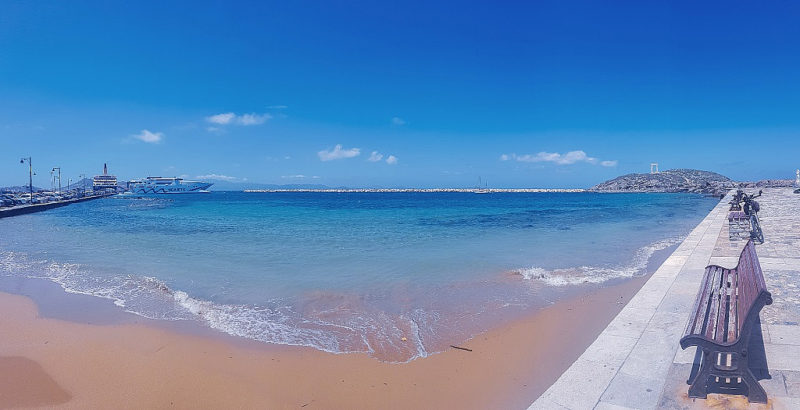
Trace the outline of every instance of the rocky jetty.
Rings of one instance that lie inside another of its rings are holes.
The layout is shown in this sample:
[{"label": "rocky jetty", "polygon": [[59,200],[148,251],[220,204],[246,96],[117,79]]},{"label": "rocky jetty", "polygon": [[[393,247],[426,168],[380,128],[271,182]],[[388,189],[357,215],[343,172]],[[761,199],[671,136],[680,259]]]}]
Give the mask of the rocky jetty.
[{"label": "rocky jetty", "polygon": [[790,179],[767,179],[754,182],[743,182],[738,184],[738,188],[771,188],[790,187],[794,186],[795,181]]},{"label": "rocky jetty", "polygon": [[602,192],[667,192],[674,193],[678,192],[699,193],[713,195],[720,195],[726,193],[729,189],[737,187],[738,183],[720,174],[707,171],[688,169],[674,169],[657,173],[639,174],[627,174],[591,187],[589,191]]}]

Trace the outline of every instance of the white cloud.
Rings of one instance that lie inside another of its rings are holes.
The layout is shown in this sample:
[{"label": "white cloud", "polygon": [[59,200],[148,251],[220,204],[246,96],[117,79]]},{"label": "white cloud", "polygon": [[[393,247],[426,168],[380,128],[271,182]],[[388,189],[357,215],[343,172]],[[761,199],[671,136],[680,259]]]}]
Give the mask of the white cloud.
[{"label": "white cloud", "polygon": [[195,178],[197,178],[203,180],[216,180],[232,182],[237,180],[238,178],[230,176],[215,174],[211,173],[213,174],[204,175],[200,175]]},{"label": "white cloud", "polygon": [[218,125],[241,125],[245,126],[262,124],[272,118],[271,114],[263,113],[265,114],[247,113],[240,115],[231,112],[213,115],[206,117],[206,121]]},{"label": "white cloud", "polygon": [[515,160],[519,162],[551,162],[560,165],[568,165],[583,162],[595,165],[599,163],[603,167],[612,167],[617,165],[617,160],[611,160],[599,161],[597,158],[588,156],[584,151],[580,150],[567,152],[563,154],[559,153],[541,152],[534,154],[517,155],[515,154],[502,154],[499,159],[503,161]]},{"label": "white cloud", "polygon": [[381,154],[377,151],[372,151],[372,152],[369,158],[368,157],[368,161],[373,162],[377,162],[382,160],[384,156],[385,155]]},{"label": "white cloud", "polygon": [[285,109],[289,107],[286,105],[270,105],[272,106],[267,106],[268,109]]},{"label": "white cloud", "polygon": [[272,118],[272,116],[268,114],[257,114],[252,113],[248,114],[243,114],[237,118],[238,124],[247,126],[248,125],[258,125],[263,123]]},{"label": "white cloud", "polygon": [[399,117],[393,117],[391,120],[392,124],[396,126],[401,126],[406,124],[406,121]]},{"label": "white cloud", "polygon": [[160,143],[165,135],[160,132],[153,133],[146,129],[144,129],[138,134],[133,135],[132,137],[147,143]]},{"label": "white cloud", "polygon": [[393,155],[389,155],[386,161],[387,164],[392,165],[397,164],[398,160],[398,158]]},{"label": "white cloud", "polygon": [[225,113],[213,115],[208,117],[206,117],[206,121],[216,124],[224,125],[230,123],[236,116],[234,113],[230,112],[229,113]]},{"label": "white cloud", "polygon": [[360,148],[343,149],[342,144],[337,144],[333,150],[323,150],[318,152],[318,155],[321,161],[328,161],[340,159],[351,158],[360,155]]}]

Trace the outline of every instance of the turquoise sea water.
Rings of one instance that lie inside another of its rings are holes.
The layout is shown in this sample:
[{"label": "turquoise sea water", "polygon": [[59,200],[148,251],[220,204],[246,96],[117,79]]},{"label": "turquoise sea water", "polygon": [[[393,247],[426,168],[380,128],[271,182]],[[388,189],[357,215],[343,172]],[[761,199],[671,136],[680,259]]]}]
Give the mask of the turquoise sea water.
[{"label": "turquoise sea water", "polygon": [[384,361],[404,361],[434,353],[486,329],[498,320],[533,307],[545,305],[575,289],[642,274],[652,253],[678,243],[717,203],[716,199],[686,194],[503,193],[480,195],[467,193],[218,193],[160,197],[115,197],[87,202],[30,215],[0,219],[0,275],[48,278],[69,291],[112,299],[119,308],[150,318],[195,321],[230,334],[273,343],[310,346],[332,352],[366,352]]}]

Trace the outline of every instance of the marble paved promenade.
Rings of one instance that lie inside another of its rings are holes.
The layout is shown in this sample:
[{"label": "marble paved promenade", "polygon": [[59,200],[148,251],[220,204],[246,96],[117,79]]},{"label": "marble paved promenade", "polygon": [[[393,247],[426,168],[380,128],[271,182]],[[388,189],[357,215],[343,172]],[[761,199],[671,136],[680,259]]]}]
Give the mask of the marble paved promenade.
[{"label": "marble paved promenade", "polygon": [[782,409],[800,409],[800,195],[787,188],[765,189],[760,201],[761,207],[760,217],[766,242],[756,247],[768,288],[775,302],[761,311],[762,343],[755,349],[761,352],[761,368],[753,370],[769,397],[768,404],[749,404],[744,396],[711,394],[705,399],[689,399],[687,379],[699,360],[694,347],[681,351],[679,343],[706,266],[711,263],[734,268],[745,240],[729,240],[726,214],[730,195],[716,206],[662,265],[602,333],[557,381],[531,405],[529,409],[701,409],[705,408]]}]

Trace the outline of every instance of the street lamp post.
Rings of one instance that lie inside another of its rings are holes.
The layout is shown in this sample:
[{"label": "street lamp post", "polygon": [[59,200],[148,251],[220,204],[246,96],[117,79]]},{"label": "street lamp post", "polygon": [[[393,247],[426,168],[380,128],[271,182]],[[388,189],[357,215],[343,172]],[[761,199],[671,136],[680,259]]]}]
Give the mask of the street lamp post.
[{"label": "street lamp post", "polygon": [[58,180],[59,184],[58,189],[58,193],[61,194],[61,168],[59,167],[54,167],[51,172],[56,172],[54,171],[58,170]]},{"label": "street lamp post", "polygon": [[21,158],[20,163],[25,163],[26,159],[29,165],[29,183],[30,201],[31,205],[32,203],[33,196],[32,183],[32,157],[27,157],[29,158]]}]

